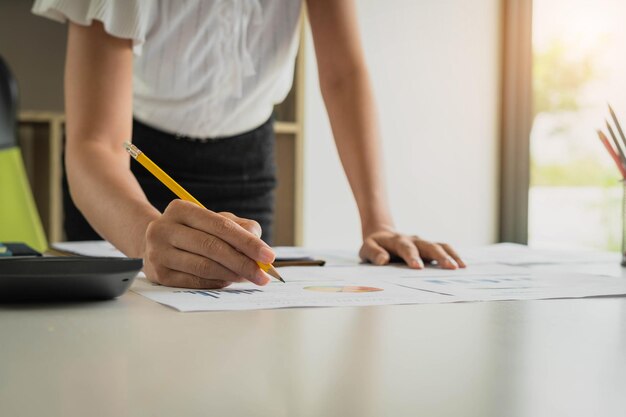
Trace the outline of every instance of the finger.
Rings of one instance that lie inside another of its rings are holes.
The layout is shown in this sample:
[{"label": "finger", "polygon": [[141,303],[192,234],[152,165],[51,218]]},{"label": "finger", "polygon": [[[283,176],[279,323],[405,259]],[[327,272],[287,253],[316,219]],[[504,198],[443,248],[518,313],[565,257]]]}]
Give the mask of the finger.
[{"label": "finger", "polygon": [[240,282],[245,281],[245,278],[239,276],[219,263],[208,258],[172,247],[161,253],[161,261],[162,265],[172,270],[183,272],[205,279],[232,282]]},{"label": "finger", "polygon": [[394,248],[395,253],[403,259],[410,268],[419,269],[424,269],[424,264],[419,255],[419,251],[414,243],[409,238],[403,237],[397,237],[392,244]]},{"label": "finger", "polygon": [[448,269],[457,269],[458,265],[450,255],[438,244],[421,240],[417,240],[416,243],[420,252],[424,258],[436,261],[441,268]]},{"label": "finger", "polygon": [[454,249],[449,245],[445,243],[440,243],[440,246],[456,261],[457,265],[461,268],[466,268],[466,264],[465,263]]},{"label": "finger", "polygon": [[390,235],[377,238],[377,242],[388,251],[392,252],[403,259],[411,268],[421,269],[424,268],[424,264],[420,256],[419,250],[410,238],[397,234],[390,234]]},{"label": "finger", "polygon": [[197,289],[219,289],[227,287],[230,283],[224,281],[204,279],[200,277],[180,271],[168,270],[163,277],[159,279],[159,283],[166,286],[173,287]]},{"label": "finger", "polygon": [[214,236],[182,224],[161,222],[151,224],[146,235],[148,240],[153,242],[146,254],[151,262],[158,265],[164,260],[160,259],[172,246],[177,249],[204,257],[214,261],[233,272],[237,276],[242,277],[258,285],[264,285],[269,279],[265,273],[261,270],[256,262],[233,248],[227,243]]},{"label": "finger", "polygon": [[264,242],[252,233],[246,230],[234,221],[216,213],[198,206],[192,203],[180,200],[174,200],[167,208],[164,214],[174,221],[217,237],[221,240],[228,243],[232,247],[254,260],[266,263],[271,263],[275,260],[275,255],[272,249]]},{"label": "finger", "polygon": [[156,267],[152,266],[144,269],[148,280],[157,284],[177,287],[196,288],[222,288],[229,285],[228,282],[216,280],[208,280],[182,272],[171,270],[161,265],[157,265]]},{"label": "finger", "polygon": [[238,224],[246,230],[252,233],[256,236],[260,238],[262,235],[262,229],[259,223],[253,220],[240,217],[237,216],[232,213],[228,212],[219,212],[219,214],[232,220]]},{"label": "finger", "polygon": [[384,265],[388,263],[390,259],[389,253],[372,238],[367,238],[364,242],[360,250],[359,255],[362,260],[370,262],[377,265]]},{"label": "finger", "polygon": [[185,226],[179,233],[173,234],[170,239],[173,246],[188,252],[194,253],[210,259],[222,265],[237,275],[245,278],[258,285],[265,285],[269,280],[268,276],[260,269],[257,263],[245,255],[236,250],[228,244],[215,236]]}]

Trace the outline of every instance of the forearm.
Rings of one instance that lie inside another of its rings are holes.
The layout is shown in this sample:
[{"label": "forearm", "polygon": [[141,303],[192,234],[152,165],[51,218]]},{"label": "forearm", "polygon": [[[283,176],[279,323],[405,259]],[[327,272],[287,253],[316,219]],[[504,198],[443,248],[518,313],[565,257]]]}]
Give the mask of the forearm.
[{"label": "forearm", "polygon": [[339,155],[357,204],[361,220],[363,235],[370,233],[375,229],[393,228],[393,224],[388,206],[384,180],[379,131],[373,96],[366,71],[358,68],[340,78],[321,82],[322,91]]},{"label": "forearm", "polygon": [[329,116],[337,148],[360,213],[362,229],[364,236],[377,230],[394,228],[386,200],[377,120],[372,92],[369,82],[359,38],[355,2],[351,0],[342,1],[330,0],[307,0],[308,11],[315,47],[321,89]]},{"label": "forearm", "polygon": [[95,230],[128,256],[143,257],[144,253],[146,229],[149,223],[160,215],[158,211],[150,205],[129,168],[129,157],[121,144],[132,137],[132,44],[130,40],[113,37],[107,34],[102,23],[95,21],[89,27],[71,23],[69,29],[65,76],[65,97],[67,121],[67,138],[65,146],[65,157],[68,180],[73,201]]},{"label": "forearm", "polygon": [[146,230],[149,223],[159,217],[160,213],[149,203],[142,190],[129,168],[129,157],[121,146],[119,151],[98,141],[73,141],[66,149],[66,166],[71,195],[74,202],[95,230],[129,257],[143,257],[144,253]]},{"label": "forearm", "polygon": [[384,183],[378,124],[373,97],[360,44],[355,0],[307,0],[309,16],[315,47],[321,89],[329,116],[337,148],[360,212],[364,242],[359,253],[362,259],[381,265],[388,263],[392,254],[398,255],[412,268],[424,268],[421,258],[437,261],[443,268],[454,269],[458,266],[464,267],[464,263],[448,245],[432,243],[413,236],[403,235],[395,230],[388,207]]}]

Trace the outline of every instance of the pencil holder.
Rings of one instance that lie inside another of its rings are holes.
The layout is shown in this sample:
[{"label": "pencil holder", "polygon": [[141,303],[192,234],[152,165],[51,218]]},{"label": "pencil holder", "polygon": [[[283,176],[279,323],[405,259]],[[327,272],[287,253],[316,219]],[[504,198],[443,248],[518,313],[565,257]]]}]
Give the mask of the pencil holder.
[{"label": "pencil holder", "polygon": [[622,254],[622,258],[621,265],[626,268],[626,180],[623,180],[622,183],[623,188],[622,203],[622,223],[621,227],[622,243],[621,250]]}]

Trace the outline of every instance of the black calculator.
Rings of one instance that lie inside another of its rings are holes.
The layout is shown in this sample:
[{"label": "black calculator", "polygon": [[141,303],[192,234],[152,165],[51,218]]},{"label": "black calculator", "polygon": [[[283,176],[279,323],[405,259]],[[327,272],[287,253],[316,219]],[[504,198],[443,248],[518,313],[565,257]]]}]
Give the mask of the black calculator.
[{"label": "black calculator", "polygon": [[65,301],[103,300],[115,298],[123,294],[130,286],[142,267],[143,263],[141,259],[127,258],[95,257],[72,256],[68,257],[24,256],[0,257],[0,302]]}]

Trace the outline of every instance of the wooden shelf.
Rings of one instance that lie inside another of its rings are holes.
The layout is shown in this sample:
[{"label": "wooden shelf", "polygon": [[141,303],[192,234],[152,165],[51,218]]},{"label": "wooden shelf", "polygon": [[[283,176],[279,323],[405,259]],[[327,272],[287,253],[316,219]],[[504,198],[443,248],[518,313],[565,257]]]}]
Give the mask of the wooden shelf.
[{"label": "wooden shelf", "polygon": [[274,130],[276,134],[296,134],[300,133],[301,128],[300,124],[293,122],[289,122],[275,121],[274,124]]},{"label": "wooden shelf", "polygon": [[63,134],[65,117],[62,113],[52,112],[20,112],[18,122],[18,139],[24,161],[24,163],[37,208],[49,243],[63,240],[62,215],[62,154]]},{"label": "wooden shelf", "polygon": [[22,123],[54,123],[52,122],[65,123],[65,117],[64,113],[57,112],[41,111],[22,111],[19,115],[19,122]]}]

